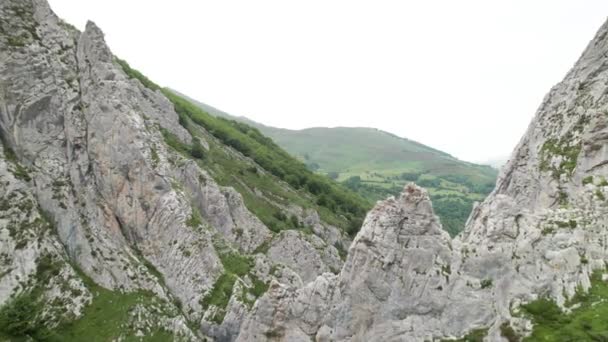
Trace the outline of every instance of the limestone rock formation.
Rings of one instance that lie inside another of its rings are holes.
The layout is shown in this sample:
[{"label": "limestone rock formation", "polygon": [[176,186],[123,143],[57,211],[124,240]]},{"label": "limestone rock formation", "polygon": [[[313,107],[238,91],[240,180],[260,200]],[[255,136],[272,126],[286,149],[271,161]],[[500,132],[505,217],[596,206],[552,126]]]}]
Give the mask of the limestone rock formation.
[{"label": "limestone rock formation", "polygon": [[[32,324],[52,330],[66,321],[87,319],[87,309],[104,299],[116,304],[128,298],[135,302],[112,338],[146,337],[162,333],[179,340],[258,341],[422,341],[459,338],[477,329],[488,329],[487,341],[502,341],[500,326],[510,326],[522,336],[530,332],[531,321],[515,314],[522,304],[546,296],[563,306],[577,291],[589,289],[591,272],[606,267],[608,236],[608,85],[608,23],[603,26],[565,79],[550,91],[500,177],[493,193],[473,210],[464,232],[453,240],[441,228],[425,189],[409,183],[401,195],[379,202],[368,215],[352,243],[342,230],[322,220],[315,208],[288,201],[300,193],[265,172],[256,162],[215,138],[202,127],[188,126],[162,91],[132,78],[107,47],[101,30],[91,22],[82,33],[57,18],[44,0],[5,0],[0,3],[0,167],[0,307],[6,310],[25,304],[34,308]],[[231,164],[240,162],[237,172],[250,172],[279,188],[284,198],[245,184],[203,159],[190,158],[182,147],[198,143],[208,152],[219,153]],[[295,228],[276,233],[264,211],[253,213],[257,200],[271,202],[280,220],[290,220]]]},{"label": "limestone rock formation", "polygon": [[[179,144],[192,144],[191,133],[183,127],[172,103],[157,89],[152,89],[127,74],[106,45],[102,31],[90,21],[82,33],[57,18],[44,0],[8,0],[0,2],[0,134],[5,152],[0,159],[1,231],[0,305],[8,305],[42,287],[44,291],[40,298],[76,318],[83,316],[83,307],[95,299],[90,292],[92,286],[99,286],[117,296],[151,293],[162,303],[162,314],[151,314],[159,307],[155,304],[136,306],[140,323],[134,322],[116,337],[149,335],[159,328],[187,340],[213,337],[223,340],[235,340],[241,322],[255,299],[240,294],[261,286],[252,275],[239,275],[233,286],[228,307],[207,304],[206,300],[228,273],[224,256],[241,253],[253,255],[259,253],[266,265],[276,264],[288,278],[295,264],[267,259],[263,245],[270,245],[273,236],[264,223],[247,209],[241,194],[230,187],[218,185],[208,167],[187,159],[166,144],[167,135]],[[312,277],[331,268],[340,269],[341,262],[333,245],[327,252],[325,242],[310,243],[298,235],[290,252],[309,255],[316,260],[315,268],[304,276]],[[254,266],[251,272],[258,273],[268,283],[276,277],[268,271],[264,274]],[[226,146],[225,151],[233,158],[245,158]],[[54,265],[51,276],[44,268],[52,261]],[[90,277],[93,283],[86,287],[81,277]],[[330,226],[317,219],[316,224],[327,230]],[[199,137],[202,146],[209,149],[209,142]],[[62,318],[58,315],[47,326],[55,324]],[[225,320],[207,318],[224,316]]]},{"label": "limestone rock formation", "polygon": [[[600,30],[564,81],[554,87],[544,100],[527,132],[515,150],[510,161],[503,169],[493,193],[473,210],[464,232],[451,241],[440,229],[424,190],[408,185],[402,195],[380,203],[369,213],[361,230],[351,245],[346,262],[338,277],[323,275],[303,288],[292,290],[278,286],[259,301],[258,310],[243,327],[240,337],[244,341],[249,336],[274,336],[280,340],[355,341],[385,340],[390,341],[422,341],[459,338],[477,329],[488,329],[486,341],[502,341],[500,326],[511,326],[521,337],[530,333],[531,324],[526,318],[515,314],[523,303],[545,297],[554,299],[561,306],[579,290],[586,291],[590,286],[591,272],[605,269],[608,256],[606,250],[608,215],[607,191],[608,187],[608,112],[606,55],[608,51],[608,22]],[[310,293],[310,288],[323,290]]]}]

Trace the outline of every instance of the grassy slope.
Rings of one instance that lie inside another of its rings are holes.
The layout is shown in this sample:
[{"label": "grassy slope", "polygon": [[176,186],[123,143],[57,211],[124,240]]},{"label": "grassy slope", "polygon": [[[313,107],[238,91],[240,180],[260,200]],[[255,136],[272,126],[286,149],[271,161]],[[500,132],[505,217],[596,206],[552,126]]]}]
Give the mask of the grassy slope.
[{"label": "grassy slope", "polygon": [[289,130],[265,126],[243,117],[236,117],[200,102],[189,99],[205,111],[216,116],[244,122],[256,128],[317,172],[329,174],[372,202],[400,192],[406,182],[413,181],[429,189],[436,212],[440,216],[443,226],[451,235],[455,235],[463,228],[474,201],[481,201],[493,189],[497,174],[496,170],[490,167],[461,161],[445,153],[413,141],[373,128],[349,128],[345,127],[327,128],[312,128],[301,130]]},{"label": "grassy slope", "polygon": [[[161,91],[173,103],[181,125],[185,127],[193,137],[201,137],[210,142],[210,150],[199,149],[202,155],[194,156],[193,147],[182,144],[168,132],[164,131],[166,142],[183,155],[196,160],[201,167],[210,171],[218,183],[234,187],[244,198],[246,206],[272,230],[277,232],[283,229],[302,228],[289,217],[285,216],[281,207],[294,203],[304,208],[313,208],[317,210],[322,219],[341,228],[350,235],[356,234],[367,211],[371,206],[369,202],[354,192],[342,185],[307,169],[306,165],[289,154],[254,127],[228,118],[224,115],[215,116],[202,109],[187,98],[169,89],[163,89],[124,61],[117,58],[115,60],[129,77],[137,79],[148,88]],[[256,170],[259,165],[264,171],[260,173]],[[261,192],[264,196],[258,196],[254,192]],[[239,152],[242,156],[238,156],[234,151]]]},{"label": "grassy slope", "polygon": [[[243,195],[246,206],[275,232],[285,229],[307,229],[296,218],[286,216],[281,207],[296,203],[304,208],[315,208],[324,220],[341,228],[352,235],[357,232],[370,203],[340,184],[307,169],[305,165],[280,148],[254,128],[233,121],[216,118],[169,91],[162,89],[124,61],[116,59],[116,63],[120,65],[128,76],[137,79],[152,90],[161,90],[173,103],[180,117],[180,122],[193,136],[193,145],[183,144],[169,132],[159,127],[167,144],[185,157],[195,160],[201,168],[207,169],[220,184],[232,186]],[[164,302],[152,294],[144,291],[129,292],[111,291],[96,284],[75,267],[77,272],[93,295],[93,301],[85,307],[83,315],[79,319],[63,321],[53,329],[48,328],[46,322],[41,320],[42,290],[45,282],[57,269],[55,263],[48,262],[36,276],[41,285],[28,292],[23,293],[0,308],[0,340],[24,340],[79,341],[85,336],[92,341],[108,341],[120,338],[126,341],[142,340],[135,335],[136,329],[130,322],[130,314],[138,307],[144,307],[168,317],[176,317],[179,313],[171,303]],[[207,305],[225,306],[231,294],[232,286],[237,278],[247,274],[253,285],[239,295],[246,304],[253,305],[251,297],[256,298],[266,291],[267,285],[248,273],[251,261],[249,257],[232,254],[221,255],[226,272],[205,300]],[[171,334],[158,327],[147,327],[145,340],[154,341],[173,340]],[[196,138],[204,138],[209,142],[210,150],[204,150]],[[197,226],[201,218],[194,216],[190,219],[192,226]],[[223,320],[222,310],[213,319],[219,322]],[[21,167],[19,176],[30,178]],[[151,145],[152,155],[156,153]]]},{"label": "grassy slope", "polygon": [[608,285],[602,278],[602,272],[593,273],[591,281],[591,289],[586,293],[581,290],[568,304],[572,307],[571,313],[565,313],[551,300],[543,298],[523,306],[523,313],[532,319],[535,325],[531,335],[523,340],[526,341],[608,341],[608,294]]}]

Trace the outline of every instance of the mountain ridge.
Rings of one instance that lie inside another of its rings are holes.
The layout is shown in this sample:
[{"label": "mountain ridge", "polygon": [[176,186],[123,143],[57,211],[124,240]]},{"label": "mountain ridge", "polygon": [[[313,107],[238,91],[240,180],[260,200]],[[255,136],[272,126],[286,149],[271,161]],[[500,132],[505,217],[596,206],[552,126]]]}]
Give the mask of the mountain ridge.
[{"label": "mountain ridge", "polygon": [[446,153],[425,145],[376,128],[362,127],[315,127],[298,130],[283,129],[264,125],[242,116],[234,116],[182,94],[203,110],[227,120],[235,120],[255,127],[283,148],[308,165],[310,169],[334,178],[373,203],[392,195],[397,196],[408,181],[415,181],[429,189],[435,207],[445,229],[453,236],[462,230],[475,202],[482,201],[494,186],[498,170],[491,167],[459,160]]},{"label": "mountain ridge", "polygon": [[263,127],[263,128],[281,131],[298,132],[303,132],[311,130],[324,129],[332,130],[333,129],[356,129],[377,131],[377,132],[391,136],[412,143],[421,147],[460,161],[471,164],[477,164],[475,163],[461,160],[448,153],[421,143],[378,128],[361,126],[333,126],[329,127],[325,126],[315,126],[298,129],[281,128],[267,125],[251,119],[243,115],[233,115],[215,107],[195,99],[175,89],[169,88],[172,91],[196,104],[211,114],[229,119],[239,120],[249,124],[257,128]]},{"label": "mountain ridge", "polygon": [[98,340],[203,341],[498,341],[580,341],[604,339],[608,326],[608,135],[608,20],[600,29],[567,76],[549,91],[487,198],[474,207],[463,231],[452,239],[437,218],[429,191],[411,182],[369,210],[359,196],[310,170],[251,126],[211,116],[187,100],[161,88],[112,54],[100,29],[90,21],[82,33],[57,18],[45,0],[7,0],[0,3],[0,167],[0,339],[67,341]]}]

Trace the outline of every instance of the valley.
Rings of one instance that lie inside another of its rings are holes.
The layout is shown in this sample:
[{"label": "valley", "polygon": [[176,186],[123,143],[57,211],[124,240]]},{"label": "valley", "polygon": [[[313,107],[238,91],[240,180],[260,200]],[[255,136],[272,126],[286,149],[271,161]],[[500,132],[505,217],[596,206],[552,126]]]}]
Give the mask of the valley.
[{"label": "valley", "polygon": [[244,123],[256,128],[263,134],[269,137],[278,145],[307,165],[310,170],[327,176],[341,183],[372,203],[385,198],[398,195],[408,182],[414,182],[428,189],[435,209],[442,222],[443,226],[453,237],[462,230],[475,202],[481,202],[494,188],[498,171],[490,166],[479,165],[458,160],[448,154],[416,142],[373,128],[351,127],[342,127],[328,128],[320,127],[297,130],[290,130],[266,126],[242,116],[234,116],[173,90],[189,100],[206,112],[217,117]]}]

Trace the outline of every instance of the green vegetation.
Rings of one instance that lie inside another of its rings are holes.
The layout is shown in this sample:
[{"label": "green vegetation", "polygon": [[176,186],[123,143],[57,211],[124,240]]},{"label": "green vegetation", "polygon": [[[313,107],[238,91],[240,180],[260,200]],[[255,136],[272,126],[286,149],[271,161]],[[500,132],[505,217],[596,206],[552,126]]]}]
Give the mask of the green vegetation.
[{"label": "green vegetation", "polygon": [[487,335],[488,329],[475,329],[465,336],[459,339],[446,340],[442,340],[445,342],[449,341],[454,342],[483,342],[483,340]]},{"label": "green vegetation", "polygon": [[484,289],[492,286],[493,282],[493,280],[491,279],[483,279],[480,283],[481,289]]},{"label": "green vegetation", "polygon": [[211,319],[220,325],[223,321],[225,313],[224,309],[225,309],[232,295],[234,284],[237,279],[233,274],[223,273],[216,281],[212,289],[201,301],[201,305],[206,309],[213,305],[218,307],[218,313]]},{"label": "green vegetation", "polygon": [[249,257],[243,256],[235,252],[224,254],[220,254],[220,258],[224,267],[225,272],[233,274],[239,276],[244,276],[248,274],[253,266],[253,260]]},{"label": "green vegetation", "polygon": [[531,335],[523,341],[604,341],[608,340],[608,303],[608,284],[602,280],[602,272],[597,272],[592,275],[590,291],[585,293],[580,289],[573,299],[569,301],[567,305],[579,304],[569,313],[564,313],[554,301],[546,298],[542,298],[522,306],[522,312],[531,318],[534,324],[534,329]]},{"label": "green vegetation", "polygon": [[18,21],[10,21],[4,20],[0,21],[0,34],[1,34],[7,37],[8,46],[18,48],[26,46],[36,40],[41,40],[37,33],[38,21],[34,20],[34,8],[32,3],[28,2],[23,2],[18,5],[7,6],[8,15],[11,15],[22,19]]},{"label": "green vegetation", "polygon": [[29,182],[31,179],[26,169],[20,164],[16,155],[14,151],[10,147],[4,136],[0,133],[0,143],[2,143],[5,158],[14,166],[12,172],[15,177],[24,181]]},{"label": "green vegetation", "polygon": [[140,81],[144,86],[154,91],[162,89],[161,87],[147,78],[147,77],[137,70],[131,68],[129,64],[125,61],[115,57],[115,62],[120,65],[123,70],[129,78],[136,79]]},{"label": "green vegetation", "polygon": [[[342,228],[352,236],[359,230],[363,217],[371,206],[369,202],[337,183],[312,172],[302,163],[288,154],[254,128],[240,122],[214,117],[167,89],[161,91],[171,100],[179,117],[179,122],[194,137],[191,145],[183,143],[173,134],[164,128],[160,128],[166,144],[185,157],[200,161],[204,159],[206,163],[198,165],[212,171],[215,180],[222,185],[232,186],[243,196],[246,206],[273,231],[278,232],[284,229],[294,229],[303,228],[295,221],[284,216],[278,204],[294,203],[306,208],[315,208],[325,221]],[[115,58],[116,63],[121,66],[129,77],[137,79],[145,86],[156,91],[161,88],[138,71],[130,67],[125,61]],[[258,174],[257,167],[246,160],[237,158],[224,147],[230,147],[255,161],[273,176],[289,184],[293,189],[287,188],[271,177]],[[210,146],[209,151],[204,150],[199,138],[206,138]],[[253,194],[253,189],[271,197],[272,201]],[[222,143],[209,139],[209,134]]]},{"label": "green vegetation", "polygon": [[[275,233],[285,229],[306,229],[289,218],[282,217],[280,203],[294,203],[305,208],[316,208],[323,220],[340,227],[352,236],[358,231],[366,212],[374,201],[399,193],[407,182],[414,181],[429,189],[436,213],[441,218],[444,228],[453,236],[461,231],[475,201],[481,201],[493,189],[497,171],[489,167],[463,162],[427,146],[374,129],[360,128],[311,129],[299,131],[291,131],[267,127],[243,118],[236,118],[194,101],[190,101],[167,88],[161,90],[172,101],[179,116],[179,121],[195,138],[192,145],[185,145],[169,132],[161,128],[166,143],[184,156],[205,160],[204,168],[211,168],[214,177],[220,184],[232,186],[243,196],[246,206]],[[256,167],[228,153],[223,146],[228,146],[250,158],[274,176],[290,185],[294,191],[287,189],[268,177],[258,175]],[[156,90],[161,88],[123,61],[116,59],[130,77],[139,79],[148,88]],[[205,137],[211,147],[204,151],[198,140]],[[273,200],[262,199],[252,193],[255,188]],[[295,155],[298,160],[281,149],[279,145]],[[208,139],[209,133],[222,144]],[[337,185],[332,179],[342,182],[344,186]]]},{"label": "green vegetation", "polygon": [[[191,103],[167,90],[163,90],[164,94],[173,102],[176,111],[180,116],[180,122],[195,136],[200,133],[195,126],[202,127],[225,145],[229,146],[255,161],[259,165],[276,177],[287,183],[293,188],[309,199],[313,203],[305,203],[304,207],[317,206],[322,217],[327,220],[342,227],[350,234],[355,234],[358,230],[364,216],[370,205],[367,201],[340,185],[321,175],[314,173],[307,169],[306,165],[291,156],[280,148],[270,139],[262,135],[257,129],[240,122],[215,117],[210,115]],[[276,216],[278,208],[271,209],[263,202],[264,209],[256,211],[256,204],[245,202],[251,210],[261,215],[261,219],[274,231],[278,231],[287,227],[298,228],[288,219],[284,220]],[[235,160],[223,151],[217,151],[208,152],[210,161],[220,164],[225,168],[236,166],[227,164],[234,164]],[[169,145],[184,152],[189,151],[193,157],[197,157],[198,153],[194,153],[195,149],[181,145],[165,132],[166,139]],[[243,167],[244,161],[237,161],[239,170],[235,170],[244,177],[251,167]],[[246,189],[240,189],[231,181],[230,186],[235,186],[239,192],[245,196]],[[273,219],[269,218],[269,214],[276,217]],[[230,173],[221,172],[225,175],[230,175]],[[255,176],[259,178],[256,171]]]},{"label": "green vegetation", "polygon": [[399,194],[406,182],[415,182],[429,190],[435,212],[440,218],[444,229],[454,236],[462,230],[475,201],[482,201],[485,197],[494,187],[494,178],[489,176],[484,183],[475,182],[470,176],[456,175],[435,176],[418,172],[403,172],[398,175],[387,176],[376,172],[366,172],[361,175],[351,177],[345,180],[343,184],[366,197],[376,200]]},{"label": "green vegetation", "polygon": [[507,339],[508,342],[519,342],[521,339],[508,322],[504,322],[500,327],[501,336]]},{"label": "green vegetation", "polygon": [[[573,174],[581,148],[580,141],[578,144],[570,145],[572,138],[572,134],[567,134],[560,139],[548,139],[541,148],[540,153],[540,171],[550,171],[553,177],[558,181],[563,174],[569,177]],[[558,166],[552,164],[553,157],[561,157],[561,160]]]},{"label": "green vegetation", "polygon": [[192,157],[199,159],[203,159],[205,155],[205,151],[201,143],[199,138],[195,137],[194,137],[192,141],[193,142],[191,150],[191,153]]},{"label": "green vegetation", "polygon": [[157,167],[160,160],[159,156],[155,147],[154,146],[150,149],[151,153],[151,157],[153,162],[154,167]]},{"label": "green vegetation", "polygon": [[39,321],[38,305],[39,306],[38,298],[30,293],[23,293],[8,301],[0,310],[0,337],[10,338],[21,338],[32,337],[36,339],[40,339],[48,335],[48,330]]},{"label": "green vegetation", "polygon": [[[410,140],[404,139],[380,130],[368,128],[313,128],[296,131],[269,127],[241,117],[235,117],[199,102],[190,100],[205,111],[225,120],[236,120],[256,128],[297,158],[311,170],[343,183],[347,187],[372,202],[400,193],[407,182],[415,182],[429,190],[435,211],[441,219],[444,228],[453,236],[462,230],[475,201],[481,201],[494,187],[497,171],[490,167],[463,162],[447,154]],[[328,204],[323,196],[317,200],[322,205]]]},{"label": "green vegetation", "polygon": [[[225,314],[225,310],[233,293],[235,283],[242,277],[248,276],[252,283],[251,287],[242,283],[242,291],[240,300],[250,306],[262,295],[267,291],[268,285],[259,279],[250,272],[254,265],[251,257],[241,255],[235,252],[229,252],[227,253],[220,253],[220,258],[224,267],[224,272],[216,281],[212,289],[205,297],[201,299],[201,305],[206,309],[213,305],[217,308],[217,313],[210,319],[217,324],[222,324]],[[248,295],[252,296],[251,301]]]},{"label": "green vegetation", "polygon": [[[86,306],[82,316],[75,320],[68,319],[64,302],[58,302],[46,303],[44,296],[45,286],[58,275],[65,261],[53,259],[50,255],[43,255],[38,260],[37,269],[33,278],[34,286],[25,292],[21,293],[0,308],[0,340],[26,341],[32,339],[36,341],[81,341],[83,336],[87,336],[87,341],[109,341],[121,338],[127,341],[140,340],[135,335],[136,331],[127,323],[131,320],[130,312],[137,306],[152,307],[157,313],[160,307],[163,314],[173,317],[178,314],[169,307],[152,293],[143,291],[126,293],[108,290],[98,285],[76,268],[77,273],[93,296],[92,302]],[[157,327],[145,332],[147,341],[166,341],[172,339],[172,335],[161,328]],[[55,328],[49,329],[51,321],[60,317],[64,317]],[[74,295],[80,295],[79,289],[70,289]],[[48,310],[49,315],[42,314]]]},{"label": "green vegetation", "polygon": [[593,176],[588,176],[586,177],[582,180],[582,184],[585,185],[589,184],[593,184]]},{"label": "green vegetation", "polygon": [[577,222],[574,220],[569,220],[567,221],[553,221],[558,227],[559,228],[569,228],[573,229],[577,227]]},{"label": "green vegetation", "polygon": [[[95,297],[92,303],[86,307],[82,318],[73,322],[66,324],[58,329],[55,333],[60,337],[57,341],[82,341],[82,336],[87,336],[87,341],[110,341],[115,340],[122,336],[127,341],[134,341],[141,340],[135,336],[136,331],[133,331],[124,324],[130,320],[129,315],[137,305],[148,306],[156,306],[164,304],[152,293],[142,291],[127,293],[120,293],[108,290],[97,286],[94,293]],[[172,334],[158,327],[146,332],[145,341],[168,341],[173,339]],[[167,313],[175,316],[177,312]]]},{"label": "green vegetation", "polygon": [[186,221],[186,225],[190,227],[195,228],[199,227],[203,222],[202,218],[198,210],[193,205],[192,210],[192,212],[190,218]]},{"label": "green vegetation", "polygon": [[26,340],[29,338],[36,340],[55,340],[55,333],[49,330],[48,325],[49,325],[48,318],[43,317],[44,300],[43,296],[44,290],[44,286],[55,276],[59,274],[61,267],[61,263],[47,255],[43,255],[37,261],[37,268],[32,280],[35,282],[34,286],[12,298],[4,305],[0,309],[0,337],[9,338],[19,340]]}]

